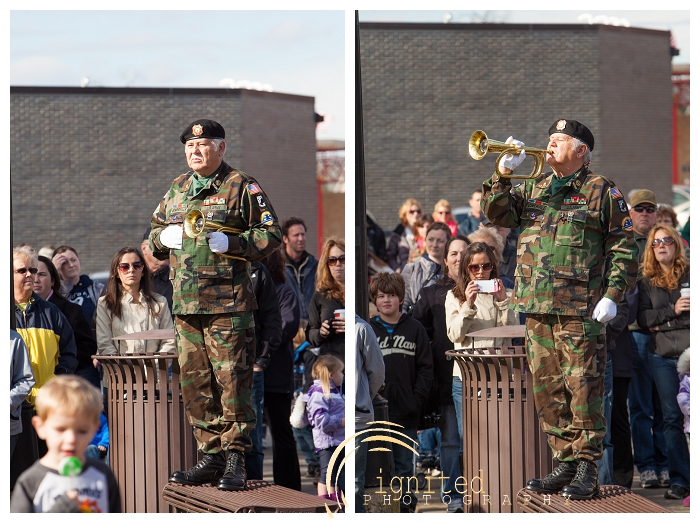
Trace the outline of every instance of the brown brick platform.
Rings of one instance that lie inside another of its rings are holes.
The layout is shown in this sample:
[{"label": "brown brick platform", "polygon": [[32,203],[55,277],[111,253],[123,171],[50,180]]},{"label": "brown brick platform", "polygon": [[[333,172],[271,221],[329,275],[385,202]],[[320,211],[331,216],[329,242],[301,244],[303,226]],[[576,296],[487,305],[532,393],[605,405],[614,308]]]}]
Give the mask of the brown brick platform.
[{"label": "brown brick platform", "polygon": [[245,491],[223,491],[211,486],[190,486],[168,482],[163,489],[163,500],[180,512],[209,513],[323,513],[327,511],[326,504],[331,512],[336,512],[338,508],[337,504],[312,495],[258,480],[249,480]]},{"label": "brown brick platform", "polygon": [[516,504],[523,512],[532,513],[670,513],[673,512],[639,495],[624,487],[618,486],[605,485],[600,488],[599,494],[589,500],[570,500],[558,494],[545,495],[536,493],[526,489],[522,489],[517,493]]}]

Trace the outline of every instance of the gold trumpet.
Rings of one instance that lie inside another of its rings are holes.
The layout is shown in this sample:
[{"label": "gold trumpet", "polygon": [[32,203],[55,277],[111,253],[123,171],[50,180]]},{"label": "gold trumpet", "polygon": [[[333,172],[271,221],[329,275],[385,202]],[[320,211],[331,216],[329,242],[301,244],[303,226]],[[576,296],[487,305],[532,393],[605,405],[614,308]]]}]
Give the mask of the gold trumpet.
[{"label": "gold trumpet", "polygon": [[[240,234],[245,230],[228,227],[224,227],[207,220],[202,211],[197,209],[193,209],[187,214],[183,223],[184,233],[191,238],[195,238],[206,232],[221,232],[235,234]],[[215,253],[222,257],[246,261],[245,258],[221,253]]]},{"label": "gold trumpet", "polygon": [[[527,147],[523,147],[489,139],[484,131],[478,130],[471,134],[469,141],[469,153],[472,158],[476,160],[482,160],[487,153],[499,153],[495,163],[496,169],[501,177],[506,178],[529,179],[535,178],[539,176],[544,168],[545,160],[545,153],[551,154],[553,151]],[[500,174],[498,167],[501,158],[507,154],[519,155],[524,150],[527,156],[533,157],[535,164],[531,173],[526,176],[518,176],[511,172],[510,174]]]}]

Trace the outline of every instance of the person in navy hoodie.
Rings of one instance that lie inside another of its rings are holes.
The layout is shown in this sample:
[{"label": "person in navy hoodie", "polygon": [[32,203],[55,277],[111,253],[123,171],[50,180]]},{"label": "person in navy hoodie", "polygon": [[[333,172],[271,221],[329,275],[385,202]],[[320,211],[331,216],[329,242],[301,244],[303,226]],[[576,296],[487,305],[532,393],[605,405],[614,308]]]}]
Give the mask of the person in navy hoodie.
[{"label": "person in navy hoodie", "polygon": [[[405,294],[405,285],[403,277],[396,273],[383,272],[375,275],[370,282],[370,299],[376,305],[379,315],[372,318],[369,322],[377,336],[378,342],[383,355],[385,367],[385,386],[380,392],[388,402],[388,420],[402,427],[393,427],[406,436],[405,441],[410,445],[408,439],[417,441],[417,430],[423,405],[429,394],[433,378],[433,358],[429,338],[425,329],[421,323],[401,311]],[[413,451],[398,444],[392,444],[392,450],[395,472],[394,476],[402,480],[401,512],[415,512],[417,499],[413,491],[416,487],[409,488],[409,478],[415,475],[413,471]],[[411,501],[405,504],[403,492]]]}]

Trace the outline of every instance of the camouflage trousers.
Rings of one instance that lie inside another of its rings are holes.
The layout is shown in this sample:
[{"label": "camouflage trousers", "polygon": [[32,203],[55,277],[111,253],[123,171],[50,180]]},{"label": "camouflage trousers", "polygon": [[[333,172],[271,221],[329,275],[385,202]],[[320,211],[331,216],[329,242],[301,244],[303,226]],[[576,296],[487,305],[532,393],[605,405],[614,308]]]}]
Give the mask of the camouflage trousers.
[{"label": "camouflage trousers", "polygon": [[599,460],[602,456],[602,440],[606,430],[602,407],[604,392],[604,379],[606,360],[605,325],[592,319],[578,316],[536,315],[527,314],[526,319],[526,335],[529,367],[532,373],[535,404],[542,430],[547,434],[548,443],[553,453],[553,457],[560,461],[579,459]]},{"label": "camouflage trousers", "polygon": [[180,369],[180,381],[184,406],[188,420],[193,429],[199,450],[205,453],[233,450],[243,453],[250,451],[252,445],[249,435],[255,427],[256,418],[252,403],[253,369],[255,351],[253,313],[238,314],[176,315],[174,324]]}]

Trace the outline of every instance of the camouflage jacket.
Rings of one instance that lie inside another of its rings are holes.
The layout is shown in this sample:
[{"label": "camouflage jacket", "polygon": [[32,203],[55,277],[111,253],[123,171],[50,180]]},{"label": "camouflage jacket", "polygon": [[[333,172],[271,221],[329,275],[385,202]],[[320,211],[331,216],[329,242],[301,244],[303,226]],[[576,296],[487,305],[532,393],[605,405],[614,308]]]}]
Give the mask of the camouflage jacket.
[{"label": "camouflage jacket", "polygon": [[[604,296],[618,303],[626,291],[634,286],[638,271],[637,248],[632,231],[632,224],[623,195],[613,182],[584,168],[554,195],[550,195],[551,172],[512,186],[510,179],[502,178],[496,172],[483,183],[482,209],[491,222],[509,228],[521,227],[518,243],[514,293],[510,301],[515,310],[525,313],[590,317],[596,304]],[[606,256],[611,258],[610,271],[606,276],[604,270]]]},{"label": "camouflage jacket", "polygon": [[[223,162],[219,170],[210,177],[207,184],[198,194],[193,196],[190,188],[193,175],[191,171],[176,178],[151,217],[152,230],[149,237],[150,247],[156,256],[170,254],[170,278],[173,284],[173,314],[212,314],[254,311],[257,307],[250,277],[250,262],[261,260],[281,245],[281,233],[273,207],[255,179]],[[193,239],[183,234],[182,249],[169,249],[160,242],[160,235],[164,228],[170,225],[183,225],[188,212],[196,209],[202,211],[207,221],[217,225],[242,230],[239,234],[226,231],[229,241],[229,248],[226,254],[236,256],[243,259],[226,258],[210,250],[205,232]]]}]

